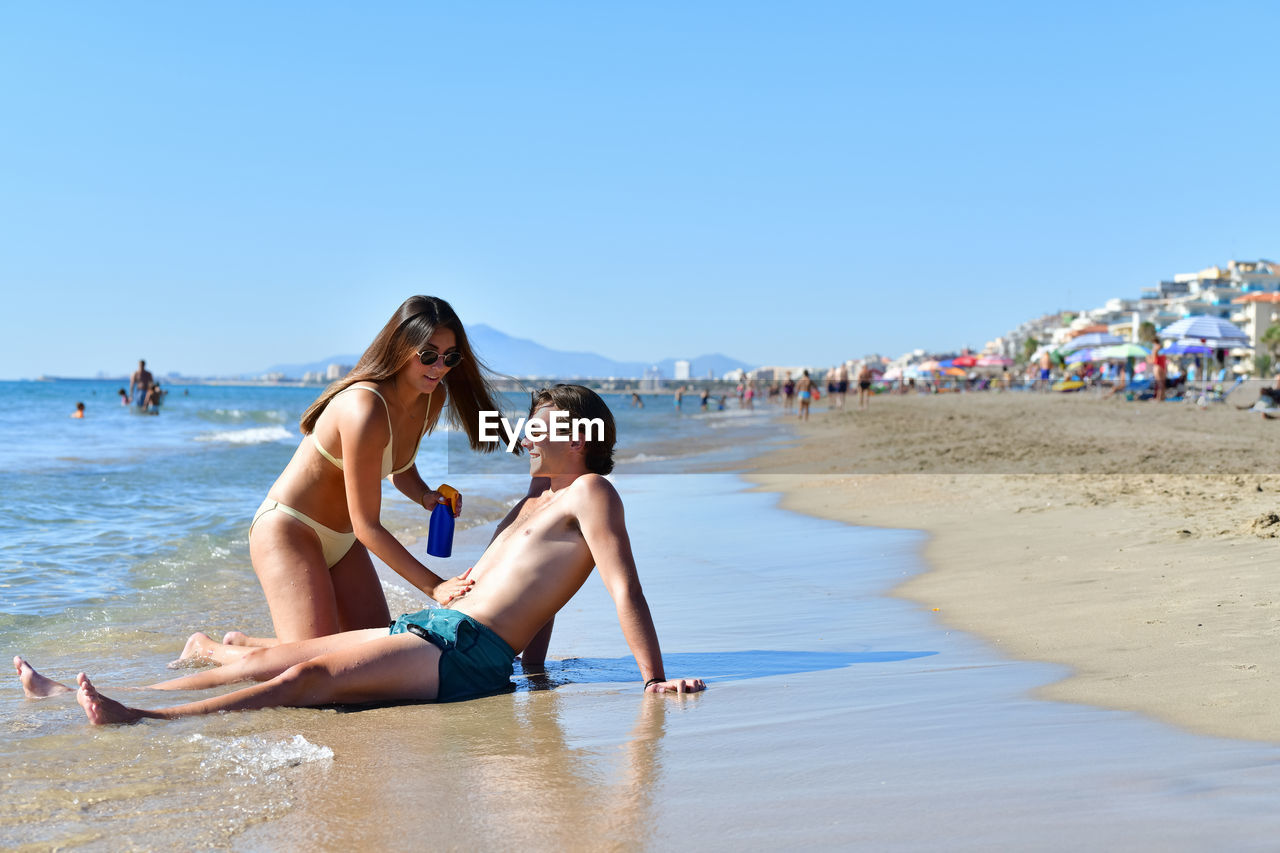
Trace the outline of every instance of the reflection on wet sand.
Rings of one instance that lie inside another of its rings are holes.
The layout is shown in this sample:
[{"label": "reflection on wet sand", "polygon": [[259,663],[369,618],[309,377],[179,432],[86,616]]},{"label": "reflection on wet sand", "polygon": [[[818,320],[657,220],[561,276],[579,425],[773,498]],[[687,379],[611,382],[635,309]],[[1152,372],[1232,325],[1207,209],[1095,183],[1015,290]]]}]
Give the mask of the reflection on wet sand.
[{"label": "reflection on wet sand", "polygon": [[337,757],[327,785],[301,793],[291,814],[251,830],[244,839],[249,846],[296,846],[303,837],[332,846],[412,845],[430,848],[479,845],[491,849],[570,849],[631,847],[644,842],[656,820],[652,799],[664,766],[663,742],[669,703],[687,700],[634,693],[537,690],[462,703],[377,709],[356,714],[315,714],[316,729],[305,733],[309,739],[331,745]]}]

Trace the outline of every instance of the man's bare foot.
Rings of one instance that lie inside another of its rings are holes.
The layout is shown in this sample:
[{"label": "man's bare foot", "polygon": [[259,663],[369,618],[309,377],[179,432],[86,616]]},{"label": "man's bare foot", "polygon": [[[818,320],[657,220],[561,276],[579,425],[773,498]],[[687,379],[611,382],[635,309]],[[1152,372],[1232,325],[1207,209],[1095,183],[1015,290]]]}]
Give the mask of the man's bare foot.
[{"label": "man's bare foot", "polygon": [[15,656],[13,663],[23,687],[24,693],[27,698],[43,698],[73,691],[71,687],[48,678],[35,671],[23,658]]},{"label": "man's bare foot", "polygon": [[94,725],[129,723],[136,722],[144,717],[142,712],[123,705],[98,693],[85,673],[80,673],[77,677],[79,688],[77,692],[77,700],[85,712],[89,722]]},{"label": "man's bare foot", "polygon": [[204,632],[195,632],[189,637],[179,658],[167,665],[169,669],[178,669],[205,666],[214,663],[213,650],[218,644]]}]

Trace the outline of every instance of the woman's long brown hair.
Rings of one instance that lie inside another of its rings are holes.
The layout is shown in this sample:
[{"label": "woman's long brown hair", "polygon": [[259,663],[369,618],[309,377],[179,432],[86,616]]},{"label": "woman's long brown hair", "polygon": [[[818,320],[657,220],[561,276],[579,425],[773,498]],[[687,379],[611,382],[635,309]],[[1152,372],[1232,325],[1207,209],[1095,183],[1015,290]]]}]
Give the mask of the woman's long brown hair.
[{"label": "woman's long brown hair", "polygon": [[489,372],[472,351],[462,324],[449,304],[442,299],[428,296],[412,296],[402,304],[345,377],[331,384],[303,414],[299,423],[304,435],[312,432],[319,417],[333,397],[358,382],[374,382],[390,378],[421,351],[437,328],[447,328],[455,334],[457,351],[463,355],[462,361],[448,372],[443,381],[446,394],[432,395],[426,421],[426,432],[433,431],[447,399],[449,406],[449,422],[466,433],[472,449],[490,452],[502,446],[501,442],[482,442],[479,437],[479,412],[499,410],[494,401],[496,395],[487,378]]}]

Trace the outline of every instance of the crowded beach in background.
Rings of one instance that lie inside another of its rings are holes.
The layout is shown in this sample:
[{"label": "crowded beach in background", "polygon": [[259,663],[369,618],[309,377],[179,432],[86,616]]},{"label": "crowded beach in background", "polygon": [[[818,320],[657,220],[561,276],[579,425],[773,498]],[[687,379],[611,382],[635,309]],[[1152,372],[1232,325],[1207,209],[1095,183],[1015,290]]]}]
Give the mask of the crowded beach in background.
[{"label": "crowded beach in background", "polygon": [[1053,312],[1024,323],[976,351],[966,348],[948,353],[929,353],[921,348],[892,359],[873,354],[821,370],[810,367],[763,367],[729,376],[741,405],[749,409],[760,395],[805,419],[809,402],[826,393],[830,407],[843,409],[848,392],[857,391],[859,407],[867,406],[871,394],[939,393],[985,391],[1095,392],[1097,396],[1122,396],[1124,400],[1189,401],[1202,406],[1227,400],[1274,416],[1280,405],[1280,264],[1269,260],[1231,261],[1224,267],[1216,266],[1177,276],[1144,291],[1139,299],[1116,298],[1090,310]]}]

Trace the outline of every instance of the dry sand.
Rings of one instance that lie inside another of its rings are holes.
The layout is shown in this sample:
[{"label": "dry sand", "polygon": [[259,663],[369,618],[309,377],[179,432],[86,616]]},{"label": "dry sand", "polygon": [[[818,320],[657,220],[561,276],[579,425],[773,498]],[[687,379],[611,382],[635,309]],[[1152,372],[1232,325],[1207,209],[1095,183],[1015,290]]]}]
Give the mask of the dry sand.
[{"label": "dry sand", "polygon": [[1225,404],[1129,402],[1084,396],[1014,392],[875,397],[867,410],[821,411],[797,428],[797,443],[755,461],[751,479],[767,490],[783,492],[785,508],[859,525],[922,529],[930,535],[923,554],[932,571],[904,583],[896,593],[933,610],[944,623],[985,637],[1013,656],[1070,665],[1074,674],[1039,691],[1046,698],[1137,711],[1196,732],[1280,743],[1280,672],[1275,653],[1280,634],[1280,569],[1275,558],[1280,526],[1280,424]]}]

